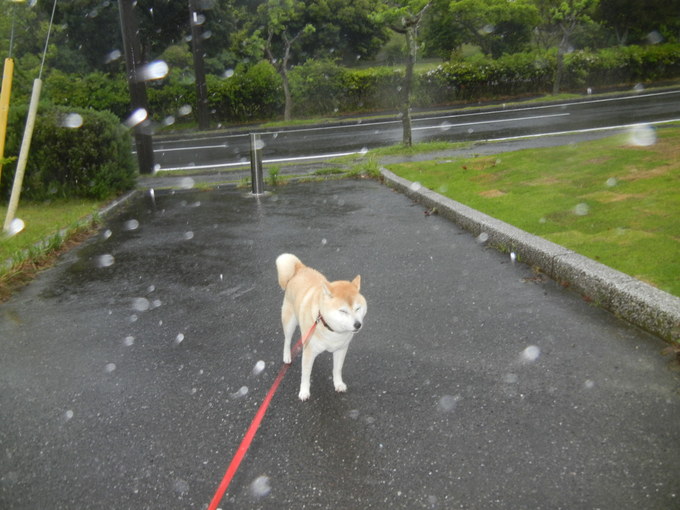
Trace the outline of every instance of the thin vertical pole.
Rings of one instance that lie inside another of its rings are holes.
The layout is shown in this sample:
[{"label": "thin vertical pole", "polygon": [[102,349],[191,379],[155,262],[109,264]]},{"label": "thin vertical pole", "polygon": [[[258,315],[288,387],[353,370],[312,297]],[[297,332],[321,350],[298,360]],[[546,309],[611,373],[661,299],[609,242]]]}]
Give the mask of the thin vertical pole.
[{"label": "thin vertical pole", "polygon": [[252,193],[255,195],[259,195],[264,193],[264,187],[262,163],[261,144],[260,135],[256,133],[250,133],[250,147],[251,169]]},{"label": "thin vertical pole", "polygon": [[2,82],[2,87],[0,93],[0,179],[2,174],[2,160],[4,157],[4,152],[6,137],[8,117],[13,75],[14,65],[14,60],[11,58],[5,58]]}]

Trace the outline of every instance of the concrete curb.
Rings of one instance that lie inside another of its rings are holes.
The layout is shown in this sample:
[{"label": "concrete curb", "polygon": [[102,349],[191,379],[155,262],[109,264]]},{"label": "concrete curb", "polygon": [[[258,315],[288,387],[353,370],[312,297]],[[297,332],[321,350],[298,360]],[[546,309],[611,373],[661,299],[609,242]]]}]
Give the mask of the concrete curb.
[{"label": "concrete curb", "polygon": [[385,168],[381,168],[381,173],[387,185],[429,208],[436,208],[439,215],[452,221],[476,236],[487,234],[486,243],[502,251],[515,252],[518,261],[537,267],[548,276],[560,283],[567,284],[589,300],[621,318],[646,330],[668,341],[680,343],[680,299],[632,277],[579,254],[482,213],[396,175]]}]

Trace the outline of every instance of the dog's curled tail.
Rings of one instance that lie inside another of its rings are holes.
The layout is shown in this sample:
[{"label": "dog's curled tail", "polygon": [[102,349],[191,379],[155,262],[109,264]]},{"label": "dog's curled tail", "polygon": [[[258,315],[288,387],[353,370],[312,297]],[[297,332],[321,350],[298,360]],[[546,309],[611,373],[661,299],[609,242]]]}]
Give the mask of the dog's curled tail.
[{"label": "dog's curled tail", "polygon": [[287,287],[288,283],[295,274],[303,265],[301,261],[294,255],[288,253],[284,253],[277,257],[276,264],[278,275],[278,280],[279,284],[284,291]]}]

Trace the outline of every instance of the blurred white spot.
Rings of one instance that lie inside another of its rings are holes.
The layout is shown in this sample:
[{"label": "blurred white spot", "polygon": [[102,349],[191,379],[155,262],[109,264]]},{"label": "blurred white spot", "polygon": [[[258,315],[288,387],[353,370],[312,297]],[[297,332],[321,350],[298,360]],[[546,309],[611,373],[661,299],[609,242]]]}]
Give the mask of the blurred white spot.
[{"label": "blurred white spot", "polygon": [[583,216],[587,215],[589,212],[589,208],[588,204],[584,203],[578,203],[574,208],[574,212],[576,215]]},{"label": "blurred white spot", "polygon": [[9,227],[6,232],[7,236],[11,237],[15,235],[24,230],[25,226],[25,222],[19,218],[14,218],[10,223]]},{"label": "blurred white spot", "polygon": [[99,268],[109,267],[113,265],[115,261],[113,255],[109,254],[104,254],[100,256],[97,259],[96,263]]},{"label": "blurred white spot", "polygon": [[478,31],[481,35],[487,35],[493,33],[495,30],[495,26],[491,24],[487,24]]},{"label": "blurred white spot", "polygon": [[422,188],[422,185],[418,182],[412,182],[410,186],[411,191],[417,192],[418,191]]},{"label": "blurred white spot", "polygon": [[65,420],[68,421],[72,419],[74,415],[74,412],[71,410],[67,410],[64,415]]},{"label": "blurred white spot", "polygon": [[179,333],[176,337],[174,341],[175,344],[178,345],[184,341],[185,337],[183,333]]},{"label": "blurred white spot", "polygon": [[151,303],[152,307],[153,308],[157,308],[161,306],[162,304],[161,300],[160,299],[156,299]]},{"label": "blurred white spot", "polygon": [[443,131],[447,131],[453,126],[447,121],[445,121],[440,124],[440,129]]},{"label": "blurred white spot", "polygon": [[168,73],[169,69],[167,63],[161,60],[157,60],[143,66],[137,70],[137,77],[138,81],[145,81],[161,79],[165,77]]},{"label": "blurred white spot", "polygon": [[446,412],[450,412],[454,410],[457,404],[461,397],[457,396],[445,395],[440,398],[438,403],[438,407],[439,411]]},{"label": "blurred white spot", "polygon": [[489,236],[487,233],[483,232],[479,234],[476,239],[478,243],[483,244],[487,242],[489,238]]},{"label": "blurred white spot", "polygon": [[194,235],[195,234],[191,231],[188,231],[184,233],[184,239],[187,240],[193,239]]},{"label": "blurred white spot", "polygon": [[257,498],[261,498],[267,496],[271,492],[271,488],[270,481],[269,477],[263,475],[256,478],[250,485],[250,493],[253,497]]},{"label": "blurred white spot", "polygon": [[147,289],[148,292],[150,293],[155,291],[155,285],[149,285]]},{"label": "blurred white spot", "polygon": [[629,138],[630,143],[637,146],[648,146],[653,145],[656,141],[656,132],[653,126],[646,124],[641,124],[632,127],[630,131]]},{"label": "blurred white spot", "polygon": [[368,153],[368,148],[366,147],[362,147],[362,148],[359,152],[359,154],[364,155]]},{"label": "blurred white spot", "polygon": [[175,117],[171,115],[169,115],[163,120],[163,124],[167,126],[173,125],[175,122]]},{"label": "blurred white spot", "polygon": [[593,388],[595,384],[595,382],[589,379],[584,382],[584,388],[587,389],[591,389]]},{"label": "blurred white spot", "polygon": [[255,140],[255,147],[253,147],[257,150],[260,150],[264,148],[265,146],[265,144],[263,140],[259,138]]},{"label": "blurred white spot", "polygon": [[83,117],[79,114],[75,113],[71,113],[66,115],[62,118],[60,123],[61,127],[71,128],[73,129],[80,128],[83,124]]},{"label": "blurred white spot", "polygon": [[122,55],[121,51],[116,49],[108,53],[105,58],[105,63],[109,63],[119,59]]},{"label": "blurred white spot", "polygon": [[264,361],[263,360],[259,360],[255,365],[252,370],[252,375],[256,376],[260,374],[264,370],[266,365]]},{"label": "blurred white spot", "polygon": [[663,42],[663,36],[658,31],[654,30],[647,35],[647,40],[648,40],[650,44],[658,44],[662,42]]},{"label": "blurred white spot", "polygon": [[189,486],[188,482],[182,479],[178,479],[174,481],[173,486],[174,490],[177,492],[181,495],[183,495],[189,492]]},{"label": "blurred white spot", "polygon": [[587,95],[592,95],[592,91],[593,92],[591,87],[588,87],[587,90]]},{"label": "blurred white spot", "polygon": [[247,386],[243,386],[236,392],[231,394],[232,399],[233,398],[239,398],[243,397],[248,394],[249,390]]},{"label": "blurred white spot", "polygon": [[540,348],[534,345],[530,345],[522,351],[521,355],[524,360],[529,361],[535,361],[540,355]]},{"label": "blurred white spot", "polygon": [[618,183],[617,179],[613,177],[612,177],[608,179],[607,178],[606,185],[609,187],[613,187],[617,185]]},{"label": "blurred white spot", "polygon": [[504,375],[503,380],[506,384],[514,384],[518,382],[518,377],[516,374],[512,373],[507,373],[509,374]]},{"label": "blurred white spot", "polygon": [[348,415],[350,418],[355,420],[358,419],[358,418],[360,414],[359,410],[355,409],[349,411]]},{"label": "blurred white spot", "polygon": [[327,243],[327,240],[328,239],[324,238],[321,241],[321,243],[324,247]]},{"label": "blurred white spot", "polygon": [[102,236],[103,239],[107,239],[111,237],[112,233],[113,232],[109,229],[105,229],[107,230],[103,231]]},{"label": "blurred white spot", "polygon": [[133,345],[135,340],[133,336],[127,336],[124,340],[123,342],[125,346],[129,346],[128,347]]},{"label": "blurred white spot", "polygon": [[128,128],[132,128],[140,124],[145,121],[148,117],[148,112],[144,108],[140,108],[136,110],[124,121],[124,125],[128,127]]},{"label": "blurred white spot", "polygon": [[136,311],[140,312],[147,311],[150,307],[150,303],[148,299],[141,297],[137,297],[139,298],[134,298],[132,302],[132,308]]},{"label": "blurred white spot", "polygon": [[223,74],[223,75],[225,78],[229,78],[233,76],[234,74],[234,70],[232,69],[227,69]]},{"label": "blurred white spot", "polygon": [[115,368],[117,368],[115,363],[109,363],[105,366],[105,370],[107,373],[111,373],[117,369]]},{"label": "blurred white spot", "polygon": [[635,85],[633,89],[636,92],[641,92],[645,90],[645,88],[643,84],[641,83],[639,83]]},{"label": "blurred white spot", "polygon": [[178,110],[178,114],[181,116],[185,116],[191,114],[192,110],[192,109],[191,105],[187,105],[189,104],[181,106]]},{"label": "blurred white spot", "polygon": [[126,221],[123,225],[123,229],[127,231],[133,231],[139,228],[139,221],[135,219],[133,219]]},{"label": "blurred white spot", "polygon": [[180,188],[185,189],[190,189],[194,187],[195,183],[194,179],[190,177],[185,177],[180,180]]}]

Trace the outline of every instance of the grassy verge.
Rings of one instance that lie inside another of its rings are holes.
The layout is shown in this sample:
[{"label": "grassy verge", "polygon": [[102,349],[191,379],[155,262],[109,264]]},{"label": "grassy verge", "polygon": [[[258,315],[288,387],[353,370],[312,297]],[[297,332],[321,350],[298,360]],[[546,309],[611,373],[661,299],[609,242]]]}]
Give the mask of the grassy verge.
[{"label": "grassy verge", "polygon": [[[16,216],[24,221],[25,227],[22,231],[11,237],[0,237],[0,302],[5,301],[14,290],[29,281],[42,269],[51,265],[60,254],[89,236],[96,226],[97,220],[97,212],[104,203],[100,201],[77,201],[71,200],[40,204],[22,203]],[[7,210],[3,206],[0,210],[3,221]]]},{"label": "grassy verge", "polygon": [[[637,143],[629,136],[620,136],[573,145],[543,149],[517,151],[496,156],[459,160],[443,159],[427,162],[386,165],[395,173],[531,233],[538,235],[649,283],[680,297],[680,126],[658,129],[655,133],[638,133]],[[645,137],[652,134],[655,140]]]}]

